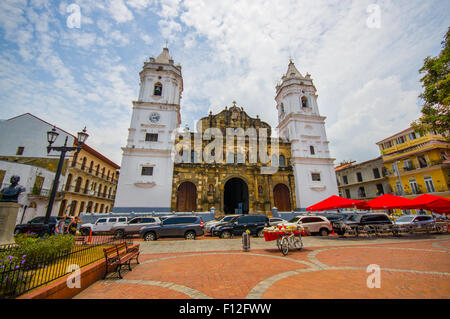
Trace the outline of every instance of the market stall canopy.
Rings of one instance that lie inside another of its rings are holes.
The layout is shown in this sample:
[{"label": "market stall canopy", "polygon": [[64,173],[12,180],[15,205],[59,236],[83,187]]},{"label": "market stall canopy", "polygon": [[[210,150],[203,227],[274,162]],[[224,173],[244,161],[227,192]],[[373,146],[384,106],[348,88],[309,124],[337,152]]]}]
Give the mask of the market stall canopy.
[{"label": "market stall canopy", "polygon": [[316,204],[306,208],[307,211],[319,211],[336,209],[345,208],[359,208],[363,209],[367,208],[366,201],[355,200],[349,199],[334,195],[332,196]]},{"label": "market stall canopy", "polygon": [[367,202],[368,208],[375,209],[407,209],[411,208],[414,204],[412,200],[402,197],[389,194],[385,194],[383,195],[378,197]]},{"label": "market stall canopy", "polygon": [[432,211],[438,213],[450,213],[450,199],[438,196],[428,194],[424,194],[412,200],[413,204],[412,208],[424,209]]}]

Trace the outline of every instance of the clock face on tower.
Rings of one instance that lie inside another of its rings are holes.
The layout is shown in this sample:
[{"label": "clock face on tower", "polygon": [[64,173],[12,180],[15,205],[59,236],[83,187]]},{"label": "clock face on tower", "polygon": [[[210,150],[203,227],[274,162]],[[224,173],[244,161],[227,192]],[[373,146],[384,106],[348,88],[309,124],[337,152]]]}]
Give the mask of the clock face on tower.
[{"label": "clock face on tower", "polygon": [[150,122],[155,123],[159,122],[160,119],[160,115],[159,114],[155,112],[156,113],[152,113],[149,118]]}]

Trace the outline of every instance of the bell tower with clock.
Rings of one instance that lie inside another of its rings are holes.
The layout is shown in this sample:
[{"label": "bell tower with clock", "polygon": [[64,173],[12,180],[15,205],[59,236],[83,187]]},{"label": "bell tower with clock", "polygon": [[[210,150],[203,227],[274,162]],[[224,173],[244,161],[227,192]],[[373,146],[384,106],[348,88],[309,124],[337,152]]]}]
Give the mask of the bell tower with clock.
[{"label": "bell tower with clock", "polygon": [[123,155],[116,197],[113,212],[161,212],[170,211],[173,168],[173,160],[171,154],[174,146],[171,133],[181,125],[180,102],[183,89],[183,80],[180,65],[175,65],[167,46],[157,58],[151,57],[148,62],[144,62],[143,68],[140,74],[140,87],[138,101],[133,101],[132,116],[126,146],[122,148]]}]

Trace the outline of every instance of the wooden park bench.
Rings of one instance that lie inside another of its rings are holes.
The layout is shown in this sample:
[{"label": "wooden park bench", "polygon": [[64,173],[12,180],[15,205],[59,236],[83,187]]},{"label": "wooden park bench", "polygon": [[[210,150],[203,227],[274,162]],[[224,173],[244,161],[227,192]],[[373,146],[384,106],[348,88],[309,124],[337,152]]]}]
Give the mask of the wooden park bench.
[{"label": "wooden park bench", "polygon": [[136,259],[137,264],[139,264],[138,258],[140,253],[138,247],[131,247],[125,242],[113,246],[113,247],[103,249],[106,261],[106,266],[104,278],[105,279],[108,273],[108,269],[111,267],[114,267],[116,272],[118,272],[119,278],[123,279],[122,278],[121,273],[121,269],[123,265],[128,265],[129,270],[132,271],[130,263],[132,259]]}]

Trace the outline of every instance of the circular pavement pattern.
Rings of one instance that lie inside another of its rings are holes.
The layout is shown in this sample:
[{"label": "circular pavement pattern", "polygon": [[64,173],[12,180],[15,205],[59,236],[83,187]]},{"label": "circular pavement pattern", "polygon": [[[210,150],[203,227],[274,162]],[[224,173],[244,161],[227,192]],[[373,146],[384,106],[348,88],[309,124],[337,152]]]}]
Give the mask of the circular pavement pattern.
[{"label": "circular pavement pattern", "polygon": [[[450,298],[450,236],[441,236],[435,239],[415,240],[399,243],[380,244],[366,240],[359,245],[346,246],[306,247],[301,251],[294,251],[285,256],[268,244],[268,249],[257,249],[247,253],[239,251],[219,251],[207,252],[142,254],[141,265],[133,266],[132,272],[126,272],[123,280],[112,278],[98,281],[80,293],[74,298],[169,298],[192,298],[196,299],[213,298],[289,298]],[[370,263],[381,266],[380,279],[381,288],[367,288],[367,279],[373,273],[365,271]]]}]

